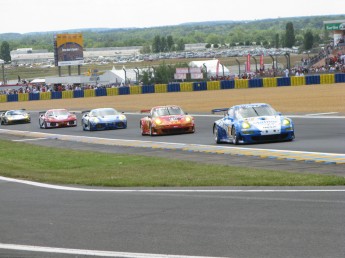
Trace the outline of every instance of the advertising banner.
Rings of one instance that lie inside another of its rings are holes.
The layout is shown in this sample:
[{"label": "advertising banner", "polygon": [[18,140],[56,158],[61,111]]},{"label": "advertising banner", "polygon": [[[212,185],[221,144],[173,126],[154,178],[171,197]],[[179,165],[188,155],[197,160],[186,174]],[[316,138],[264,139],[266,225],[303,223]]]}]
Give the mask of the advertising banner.
[{"label": "advertising banner", "polygon": [[247,55],[246,68],[246,72],[250,72],[251,68],[250,58],[250,54]]},{"label": "advertising banner", "polygon": [[203,79],[203,73],[191,73],[191,79]]},{"label": "advertising banner", "polygon": [[81,33],[77,33],[73,34],[57,34],[54,39],[55,64],[60,66],[80,65],[84,63],[83,50],[83,37]]},{"label": "advertising banner", "polygon": [[264,70],[264,57],[262,53],[260,56],[260,69]]},{"label": "advertising banner", "polygon": [[328,23],[330,24],[325,24],[325,29],[328,30],[345,30],[345,23]]},{"label": "advertising banner", "polygon": [[174,75],[174,79],[179,80],[185,80],[187,78],[186,73],[175,73]]},{"label": "advertising banner", "polygon": [[176,68],[176,74],[185,74],[189,73],[189,68]]}]

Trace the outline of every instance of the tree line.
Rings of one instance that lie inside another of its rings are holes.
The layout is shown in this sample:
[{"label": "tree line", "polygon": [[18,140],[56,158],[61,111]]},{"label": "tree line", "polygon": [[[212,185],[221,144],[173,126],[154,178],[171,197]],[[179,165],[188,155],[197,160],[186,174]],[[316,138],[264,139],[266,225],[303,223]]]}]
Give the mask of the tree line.
[{"label": "tree line", "polygon": [[[87,29],[80,31],[75,31],[71,30],[68,32],[83,32],[84,48],[116,47],[135,46],[143,46],[142,53],[155,53],[171,51],[179,51],[184,50],[184,44],[205,43],[209,47],[220,47],[240,45],[252,45],[253,43],[267,47],[287,47],[296,46],[306,50],[312,48],[314,44],[324,43],[328,43],[330,40],[328,31],[324,30],[323,21],[328,20],[338,20],[345,19],[345,15],[336,15],[332,16],[319,16],[286,18],[259,20],[258,21],[236,22],[231,21],[194,23],[171,26],[146,28],[118,29],[105,29],[101,30],[93,29]],[[28,34],[10,33],[0,34],[1,49],[0,58],[7,60],[6,50],[8,45],[10,50],[21,48],[46,49],[50,52],[53,52],[53,43],[55,32],[48,32],[40,33],[26,33]]]}]

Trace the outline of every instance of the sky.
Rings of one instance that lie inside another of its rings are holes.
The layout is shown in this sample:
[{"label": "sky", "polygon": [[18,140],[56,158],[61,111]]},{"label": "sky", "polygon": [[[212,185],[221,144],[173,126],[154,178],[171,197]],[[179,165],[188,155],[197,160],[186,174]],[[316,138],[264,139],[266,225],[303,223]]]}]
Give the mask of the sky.
[{"label": "sky", "polygon": [[288,17],[345,14],[345,0],[236,0],[163,0],[96,0],[92,1],[86,0],[0,0],[1,13],[0,18],[0,33],[21,33],[55,31],[70,30],[88,28],[144,28],[179,24],[189,22],[215,21],[230,20],[236,21],[247,20],[259,20],[269,18],[283,18]]}]

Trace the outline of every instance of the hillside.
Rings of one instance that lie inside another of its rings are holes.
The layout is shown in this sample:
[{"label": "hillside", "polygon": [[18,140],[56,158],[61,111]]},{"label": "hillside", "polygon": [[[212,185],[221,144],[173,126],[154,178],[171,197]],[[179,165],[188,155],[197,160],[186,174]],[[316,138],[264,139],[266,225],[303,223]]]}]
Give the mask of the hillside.
[{"label": "hillside", "polygon": [[14,33],[10,33],[0,34],[0,43],[3,41],[8,41],[12,49],[23,48],[44,49],[53,50],[53,36],[58,33],[75,32],[82,32],[84,36],[84,48],[112,47],[133,46],[139,46],[151,45],[156,35],[164,36],[171,35],[175,41],[181,40],[185,43],[198,43],[203,42],[222,45],[223,44],[232,44],[240,42],[274,42],[278,33],[281,43],[284,38],[286,23],[291,21],[294,25],[297,45],[302,43],[304,33],[309,30],[316,36],[316,40],[328,40],[328,35],[324,35],[323,25],[323,21],[330,20],[338,20],[345,19],[345,15],[336,15],[332,16],[320,16],[298,17],[246,21],[209,21],[193,23],[187,23],[174,26],[142,28],[129,28],[125,29],[117,28],[110,29],[100,28],[91,28],[83,30],[70,28],[72,29],[65,31],[33,32],[24,34]]}]

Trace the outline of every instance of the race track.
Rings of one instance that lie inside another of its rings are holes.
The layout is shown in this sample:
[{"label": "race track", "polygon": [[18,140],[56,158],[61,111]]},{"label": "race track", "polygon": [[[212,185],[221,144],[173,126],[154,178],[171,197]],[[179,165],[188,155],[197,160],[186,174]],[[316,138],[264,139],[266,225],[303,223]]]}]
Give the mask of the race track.
[{"label": "race track", "polygon": [[[88,257],[167,258],[270,257],[344,257],[344,187],[222,187],[178,188],[112,188],[61,186],[54,186],[0,177],[0,203],[2,204],[0,230],[0,257]],[[139,128],[140,114],[127,114],[129,125],[127,129],[92,132],[84,132],[80,125],[74,128],[40,129],[38,123],[38,113],[32,112],[32,123],[7,126],[0,126],[0,137],[9,139],[55,146],[61,143],[65,143],[64,147],[72,147],[73,143],[87,144],[92,147],[103,146],[104,152],[113,149],[112,142],[116,147],[123,142],[124,146],[132,146],[136,148],[123,148],[125,152],[135,149],[155,154],[169,152],[155,146],[184,145],[180,152],[187,157],[191,152],[183,149],[195,146],[202,149],[223,148],[247,149],[246,153],[233,159],[245,159],[244,165],[249,165],[253,159],[246,156],[264,150],[273,150],[277,152],[298,151],[298,155],[312,151],[315,158],[325,152],[344,156],[345,136],[345,117],[293,117],[296,128],[296,140],[292,142],[258,144],[235,147],[230,144],[215,145],[211,130],[212,124],[219,116],[196,116],[197,132],[192,134],[151,137],[141,136]],[[321,165],[316,159],[309,167],[324,167],[327,172],[335,168],[344,173],[344,164]],[[264,156],[265,166],[277,167],[277,161]],[[299,162],[287,161],[286,167],[291,168]],[[206,154],[195,152],[194,154],[204,159]],[[214,155],[225,157],[214,152],[210,158],[216,160]],[[136,147],[144,144],[152,146],[148,148]]]},{"label": "race track", "polygon": [[[190,151],[209,152],[215,152],[253,156],[257,155],[262,156],[320,162],[340,164],[345,163],[345,116],[330,116],[324,115],[310,116],[295,116],[291,115],[295,124],[296,139],[291,142],[280,142],[235,146],[231,144],[215,144],[212,133],[212,128],[213,122],[222,116],[212,115],[195,115],[196,127],[196,133],[150,137],[141,135],[139,127],[139,120],[144,115],[132,113],[126,114],[128,119],[128,129],[87,132],[82,130],[80,123],[82,114],[78,113],[78,127],[50,129],[40,129],[38,123],[38,112],[31,112],[32,120],[31,124],[22,124],[7,126],[1,126],[0,129],[5,129],[0,133],[6,133],[7,130],[23,132],[22,134],[27,135],[26,131],[49,134],[49,138],[62,136],[70,140],[89,141],[93,143],[100,143],[107,141],[108,145],[113,140],[114,145],[118,145],[140,147],[149,147],[166,149],[173,148],[179,148]],[[44,137],[45,135],[33,135],[31,137]]]}]

